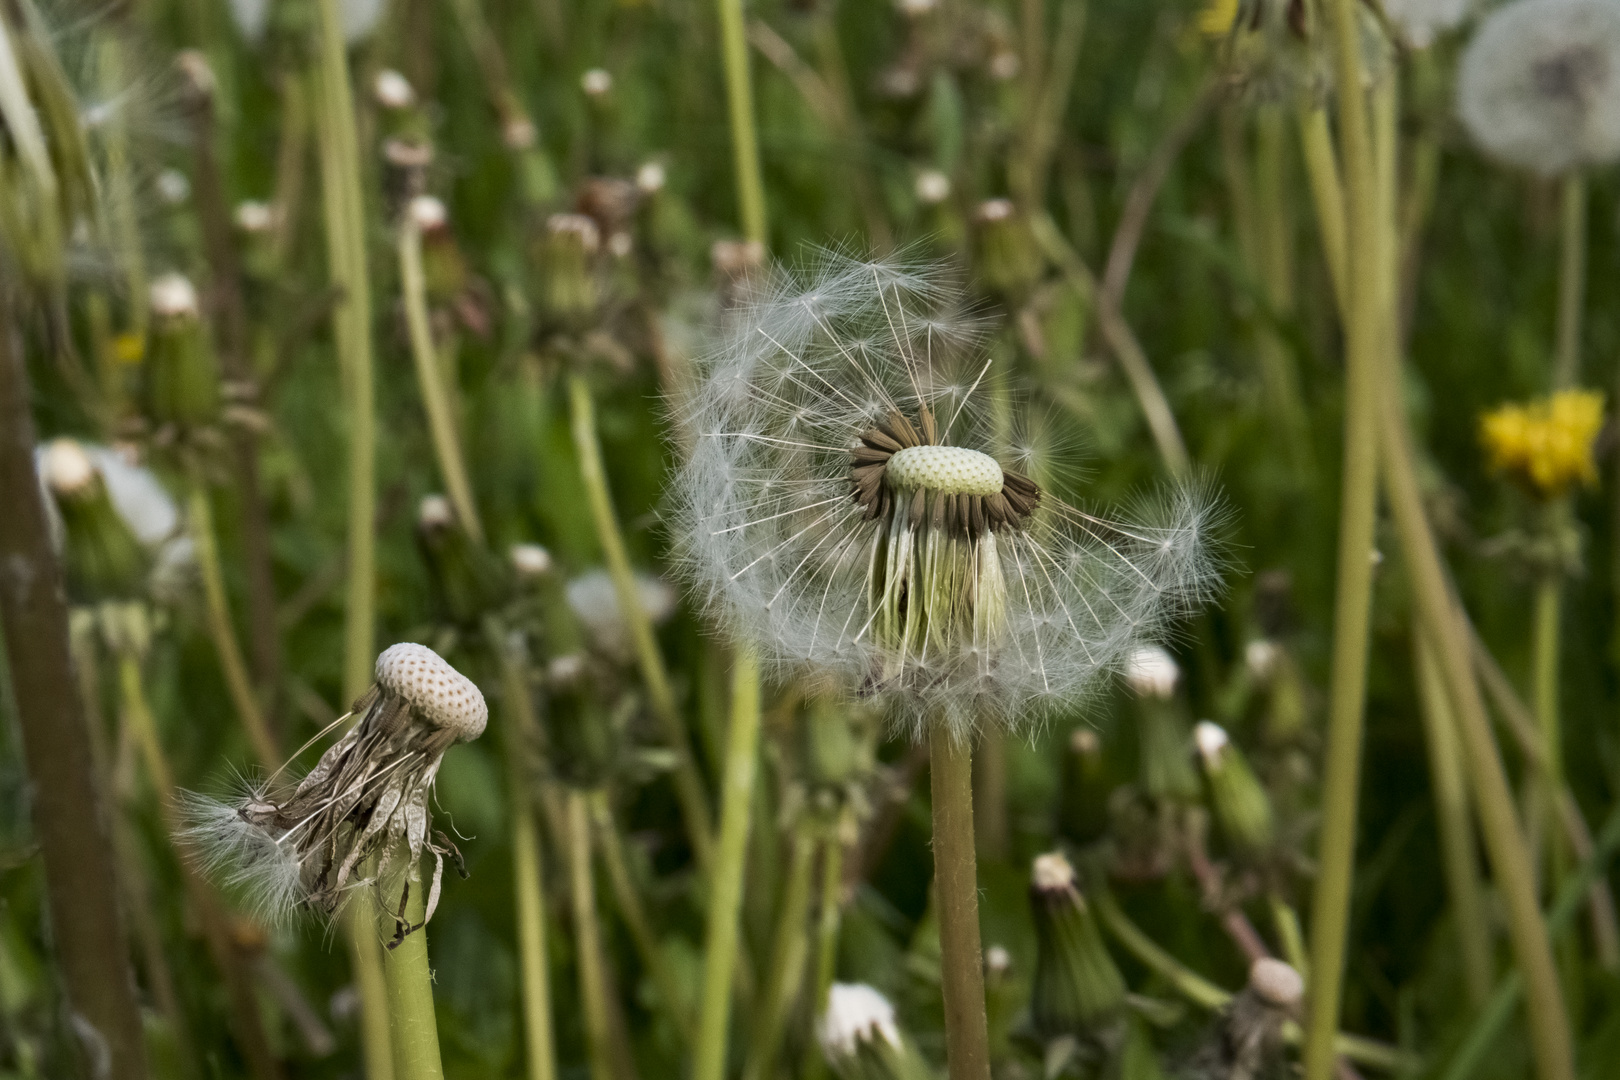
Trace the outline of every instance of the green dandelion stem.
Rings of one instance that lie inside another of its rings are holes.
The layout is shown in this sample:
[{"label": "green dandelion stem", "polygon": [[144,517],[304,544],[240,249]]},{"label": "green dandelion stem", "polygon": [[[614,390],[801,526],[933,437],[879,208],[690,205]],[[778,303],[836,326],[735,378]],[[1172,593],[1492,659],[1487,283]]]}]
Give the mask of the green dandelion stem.
[{"label": "green dandelion stem", "polygon": [[1553,382],[1553,389],[1566,389],[1576,385],[1580,376],[1582,321],[1586,273],[1587,187],[1584,171],[1576,167],[1566,174],[1561,185],[1560,266],[1559,272],[1556,354]]},{"label": "green dandelion stem", "polygon": [[1414,634],[1414,652],[1436,812],[1444,872],[1458,934],[1465,986],[1471,1003],[1476,1007],[1483,1005],[1490,992],[1494,951],[1477,862],[1473,820],[1470,813],[1468,786],[1458,732],[1434,646],[1425,634]]},{"label": "green dandelion stem", "polygon": [[475,543],[483,543],[483,533],[460,440],[451,397],[444,383],[443,370],[436,356],[428,314],[421,244],[421,228],[407,211],[399,223],[398,247],[402,288],[408,333],[419,389],[429,424],[431,439],[449,499],[463,528]]},{"label": "green dandelion stem", "polygon": [[684,1006],[685,998],[657,937],[631,874],[622,836],[606,790],[591,792],[590,808],[594,833],[613,894],[613,900],[626,927],[643,965],[650,974],[667,1013],[681,1039],[689,1044],[693,1038],[692,1019]]},{"label": "green dandelion stem", "polygon": [[444,1080],[432,993],[432,979],[424,921],[425,907],[425,884],[413,866],[403,913],[380,912],[377,924],[391,939],[396,932],[396,914],[414,930],[383,956],[383,970],[393,1053],[393,1076],[398,1080]]},{"label": "green dandelion stem", "polygon": [[565,813],[570,897],[575,929],[575,957],[589,1069],[592,1080],[618,1080],[613,1051],[614,1030],[607,979],[606,964],[592,871],[592,843],[587,792],[569,788],[565,797]]},{"label": "green dandelion stem", "polygon": [[744,1080],[772,1080],[783,1032],[803,981],[804,968],[810,942],[809,915],[818,838],[811,822],[802,815],[794,834],[788,873],[779,907],[762,1009],[757,1017],[743,1074]]},{"label": "green dandelion stem", "polygon": [[739,216],[744,237],[763,246],[767,243],[767,226],[764,188],[760,165],[742,0],[718,0],[722,60],[725,79],[735,167]]},{"label": "green dandelion stem", "polygon": [[366,1080],[395,1080],[386,984],[383,968],[383,953],[370,908],[364,904],[352,904],[343,917],[349,945],[351,969],[361,1004],[359,1025]]},{"label": "green dandelion stem", "polygon": [[609,491],[596,428],[594,406],[588,385],[581,376],[569,379],[573,437],[596,531],[615,589],[621,615],[630,631],[639,667],[653,711],[676,758],[674,783],[686,830],[700,867],[707,869],[711,861],[713,842],[710,831],[710,808],[703,782],[696,768],[685,723],[679,713],[651,622],[643,609]]},{"label": "green dandelion stem", "polygon": [[693,1065],[693,1080],[720,1080],[724,1076],[733,982],[739,944],[739,921],[757,763],[760,720],[760,688],[758,659],[751,647],[741,643],[734,652],[731,714],[724,755],[720,831],[710,878],[703,985]]},{"label": "green dandelion stem", "polygon": [[947,1060],[950,1080],[988,1080],[990,1073],[988,1027],[984,991],[973,822],[972,756],[970,747],[956,740],[944,723],[935,723],[930,732],[930,761],[936,896],[940,938]]},{"label": "green dandelion stem", "polygon": [[[812,1017],[819,1018],[826,1011],[829,992],[836,973],[843,887],[843,866],[845,855],[844,835],[852,820],[851,811],[846,807],[839,819],[823,839],[823,850],[817,930],[816,964],[813,976],[811,1003]],[[826,1065],[822,1054],[811,1054],[806,1064],[803,1080],[818,1080],[825,1075]]]},{"label": "green dandelion stem", "polygon": [[198,568],[202,580],[208,628],[234,709],[258,761],[265,769],[275,769],[280,763],[280,755],[255,692],[241,648],[236,639],[225,588],[209,496],[199,470],[194,469],[188,503],[189,524]]}]

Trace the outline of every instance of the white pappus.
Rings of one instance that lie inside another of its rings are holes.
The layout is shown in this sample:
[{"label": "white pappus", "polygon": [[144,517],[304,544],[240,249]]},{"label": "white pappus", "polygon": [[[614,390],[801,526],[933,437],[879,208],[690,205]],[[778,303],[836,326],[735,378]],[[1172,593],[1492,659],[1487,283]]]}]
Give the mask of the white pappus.
[{"label": "white pappus", "polygon": [[754,643],[777,668],[877,701],[916,736],[937,719],[965,738],[983,721],[1012,726],[1079,703],[1143,644],[1212,590],[1219,576],[1208,535],[1217,508],[1198,485],[1177,488],[1142,506],[1139,524],[1107,520],[1059,498],[996,457],[989,359],[970,322],[954,314],[962,296],[941,268],[899,260],[865,262],[825,253],[804,277],[777,270],[765,278],[755,298],[736,307],[731,328],[678,407],[694,448],[672,487],[680,553],[698,594],[733,635]]},{"label": "white pappus", "polygon": [[[229,886],[243,888],[262,915],[277,922],[306,907],[328,916],[335,914],[354,889],[374,884],[382,904],[398,921],[394,945],[431,918],[437,903],[446,854],[461,868],[460,854],[446,836],[433,828],[428,803],[442,758],[449,746],[478,738],[487,723],[488,709],[480,690],[428,647],[401,642],[378,656],[374,684],[347,715],[360,717],[298,784],[278,786],[274,775],[229,803],[187,792],[183,809],[189,824],[180,834],[206,874]],[[408,926],[404,914],[411,876],[425,850],[435,861],[422,923]]]}]

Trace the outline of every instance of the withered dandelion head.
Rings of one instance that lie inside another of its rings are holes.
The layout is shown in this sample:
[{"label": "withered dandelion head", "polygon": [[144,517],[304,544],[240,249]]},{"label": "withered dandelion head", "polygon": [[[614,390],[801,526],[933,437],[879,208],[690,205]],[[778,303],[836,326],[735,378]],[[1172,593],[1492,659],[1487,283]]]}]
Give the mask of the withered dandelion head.
[{"label": "withered dandelion head", "polygon": [[1467,47],[1458,74],[1458,110],[1466,126],[1479,146],[1494,157],[1545,176],[1555,176],[1580,166],[1606,163],[1620,156],[1620,5],[1609,0],[1515,0],[1489,15]]},{"label": "withered dandelion head", "polygon": [[1481,440],[1492,468],[1508,476],[1534,495],[1545,500],[1555,498],[1578,484],[1594,484],[1598,477],[1592,446],[1603,424],[1604,394],[1588,390],[1567,390],[1538,401],[1506,404],[1482,416],[1480,426]]},{"label": "withered dandelion head", "polygon": [[[444,753],[455,743],[475,740],[487,726],[487,706],[478,688],[425,645],[402,643],[390,647],[377,658],[374,684],[348,714],[360,718],[291,790],[277,788],[275,775],[229,804],[191,793],[185,802],[189,823],[182,836],[195,850],[205,872],[248,892],[262,914],[276,920],[304,907],[331,917],[356,889],[372,886],[385,910],[401,913],[423,852],[433,855],[435,867],[428,889],[423,924],[432,917],[438,900],[445,856],[462,868],[459,852],[444,833],[434,829],[428,802]],[[395,942],[419,927],[400,922]]]},{"label": "withered dandelion head", "polygon": [[915,733],[937,719],[963,737],[984,719],[1009,725],[1079,701],[1140,644],[1210,590],[1218,576],[1206,534],[1214,510],[1197,489],[1177,490],[1146,509],[1141,525],[1105,520],[1066,502],[996,456],[987,379],[990,365],[969,324],[951,313],[959,297],[934,267],[826,256],[808,281],[780,273],[763,283],[764,294],[742,307],[723,347],[706,361],[685,409],[696,447],[674,484],[681,551],[699,594],[737,637],[755,643],[768,659],[882,704]]}]

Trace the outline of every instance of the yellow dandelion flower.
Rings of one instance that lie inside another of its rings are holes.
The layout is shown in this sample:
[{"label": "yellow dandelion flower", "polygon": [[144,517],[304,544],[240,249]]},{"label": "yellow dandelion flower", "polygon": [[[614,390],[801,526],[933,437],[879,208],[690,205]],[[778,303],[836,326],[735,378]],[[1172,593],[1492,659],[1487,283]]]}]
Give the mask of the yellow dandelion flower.
[{"label": "yellow dandelion flower", "polygon": [[116,336],[111,343],[113,358],[120,364],[133,366],[140,363],[144,357],[145,345],[142,335],[131,332],[125,332]]},{"label": "yellow dandelion flower", "polygon": [[1240,0],[1209,0],[1197,17],[1197,24],[1201,33],[1211,37],[1222,37],[1231,30],[1238,16]]},{"label": "yellow dandelion flower", "polygon": [[1593,484],[1598,478],[1592,445],[1603,424],[1604,395],[1598,391],[1570,390],[1557,393],[1548,398],[1521,404],[1509,403],[1481,417],[1481,439],[1492,469],[1506,474],[1538,496],[1547,500],[1562,494],[1577,483]]}]

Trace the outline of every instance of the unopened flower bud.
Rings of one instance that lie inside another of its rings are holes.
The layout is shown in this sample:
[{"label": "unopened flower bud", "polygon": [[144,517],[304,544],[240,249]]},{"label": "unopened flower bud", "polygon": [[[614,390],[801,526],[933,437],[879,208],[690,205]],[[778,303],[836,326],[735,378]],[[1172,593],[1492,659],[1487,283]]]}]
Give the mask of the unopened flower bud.
[{"label": "unopened flower bud", "polygon": [[182,430],[208,425],[217,418],[220,401],[220,388],[216,361],[201,324],[197,291],[186,276],[170,272],[155,279],[149,288],[149,303],[153,316],[145,361],[145,397],[149,416],[158,426],[171,425]]},{"label": "unopened flower bud", "polygon": [[1209,788],[1211,802],[1221,831],[1235,853],[1245,857],[1259,856],[1269,850],[1275,840],[1275,824],[1270,799],[1239,749],[1233,745],[1224,729],[1209,721],[1201,721],[1195,729],[1194,739]]},{"label": "unopened flower bud", "polygon": [[881,993],[868,985],[834,983],[829,990],[827,1009],[817,1023],[816,1034],[824,1058],[842,1080],[914,1080],[928,1075],[928,1070],[917,1051],[901,1033],[893,1007]]},{"label": "unopened flower bud", "polygon": [[435,597],[442,613],[451,623],[462,626],[477,626],[484,615],[504,601],[507,590],[506,567],[481,544],[473,540],[457,517],[452,503],[443,495],[429,494],[419,502],[417,521],[419,545],[430,568]]},{"label": "unopened flower bud", "polygon": [[62,522],[67,582],[71,598],[82,603],[127,598],[140,593],[150,560],[124,518],[117,511],[90,455],[76,439],[54,439],[39,457],[39,471],[53,497]]},{"label": "unopened flower bud", "polygon": [[1083,725],[1072,732],[1062,766],[1058,816],[1058,830],[1061,835],[1079,844],[1089,844],[1105,836],[1108,824],[1108,799],[1114,787],[1107,775],[1101,741],[1096,731]]},{"label": "unopened flower bud", "polygon": [[149,303],[153,314],[160,318],[196,318],[199,313],[198,295],[191,281],[180,273],[170,272],[157,277],[149,286]]},{"label": "unopened flower bud", "polygon": [[1037,964],[1030,1002],[1031,1017],[1037,1032],[1045,1039],[1085,1034],[1116,1018],[1125,1001],[1126,987],[1123,978],[1106,947],[1096,920],[1077,886],[1075,872],[1066,857],[1054,852],[1037,857],[1033,863],[1030,894],[1037,939]]},{"label": "unopened flower bud", "polygon": [[1289,1010],[1297,1008],[1303,1001],[1305,988],[1303,979],[1299,972],[1286,962],[1271,957],[1263,957],[1255,960],[1250,966],[1248,987],[1260,999],[1277,1008]]},{"label": "unopened flower bud", "polygon": [[590,264],[600,245],[600,232],[593,219],[583,214],[554,214],[547,221],[541,248],[542,306],[552,319],[566,327],[578,327],[588,323],[594,316],[598,302],[598,289]]},{"label": "unopened flower bud", "polygon": [[404,75],[393,69],[383,69],[377,73],[373,81],[372,88],[374,98],[381,107],[395,110],[408,108],[416,102],[416,95],[413,87]]}]

